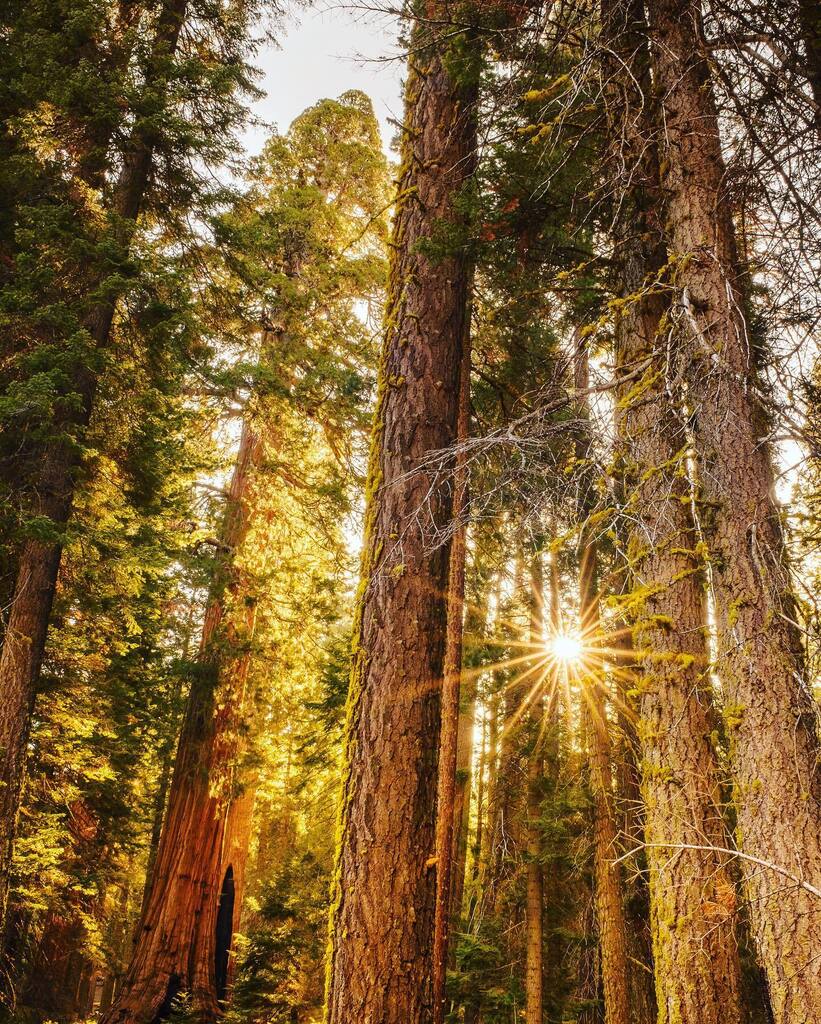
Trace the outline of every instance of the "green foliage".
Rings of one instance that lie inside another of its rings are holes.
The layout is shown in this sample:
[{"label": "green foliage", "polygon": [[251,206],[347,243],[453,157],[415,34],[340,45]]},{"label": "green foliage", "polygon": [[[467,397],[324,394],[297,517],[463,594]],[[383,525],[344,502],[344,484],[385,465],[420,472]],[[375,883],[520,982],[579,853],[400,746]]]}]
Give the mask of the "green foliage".
[{"label": "green foliage", "polygon": [[329,900],[329,869],[307,851],[292,854],[263,888],[251,918],[251,924],[238,949],[239,961],[232,1005],[227,1017],[230,1022],[264,1022],[268,1024],[289,1024],[320,1005],[322,997],[321,981]]}]

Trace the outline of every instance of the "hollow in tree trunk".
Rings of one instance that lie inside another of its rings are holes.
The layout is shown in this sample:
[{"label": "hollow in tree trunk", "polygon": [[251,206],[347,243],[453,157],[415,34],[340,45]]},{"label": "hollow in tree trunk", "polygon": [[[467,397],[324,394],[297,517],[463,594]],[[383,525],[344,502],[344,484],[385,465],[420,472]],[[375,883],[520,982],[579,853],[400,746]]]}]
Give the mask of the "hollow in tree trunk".
[{"label": "hollow in tree trunk", "polygon": [[152,880],[137,931],[133,955],[116,1000],[103,1019],[106,1024],[144,1024],[168,1016],[178,995],[186,994],[197,1017],[211,1021],[219,1015],[218,962],[225,987],[234,913],[226,924],[225,904],[233,888],[234,867],[224,859],[235,837],[228,832],[237,815],[230,815],[235,786],[234,767],[240,754],[238,729],[246,702],[246,686],[256,615],[254,589],[238,557],[248,530],[252,506],[253,471],[260,457],[262,444],[250,420],[244,424],[220,542],[223,560],[205,615],[199,655],[186,708]]}]

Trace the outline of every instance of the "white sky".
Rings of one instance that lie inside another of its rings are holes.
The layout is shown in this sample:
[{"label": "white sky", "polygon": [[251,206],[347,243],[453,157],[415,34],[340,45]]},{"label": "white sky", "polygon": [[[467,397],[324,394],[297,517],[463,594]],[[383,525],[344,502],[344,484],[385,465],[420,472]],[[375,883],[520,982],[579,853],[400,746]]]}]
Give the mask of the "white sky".
[{"label": "white sky", "polygon": [[[257,56],[256,64],[265,72],[260,85],[267,95],[254,107],[257,116],[284,132],[293,119],[309,106],[324,98],[335,98],[348,89],[360,89],[371,97],[382,131],[384,144],[387,150],[395,131],[387,119],[401,120],[401,78],[404,62],[396,59],[398,26],[395,18],[357,11],[333,0],[320,0],[308,9],[293,13],[277,33],[279,49],[267,48]],[[259,153],[267,134],[265,127],[251,130],[245,139],[250,154]]]}]

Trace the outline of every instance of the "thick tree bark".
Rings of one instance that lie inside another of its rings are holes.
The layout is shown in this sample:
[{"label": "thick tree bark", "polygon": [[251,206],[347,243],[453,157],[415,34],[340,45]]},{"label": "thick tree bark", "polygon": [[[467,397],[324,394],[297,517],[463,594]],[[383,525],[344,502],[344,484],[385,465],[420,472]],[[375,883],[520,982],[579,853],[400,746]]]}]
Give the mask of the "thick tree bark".
[{"label": "thick tree bark", "polygon": [[625,156],[637,175],[632,192],[635,205],[625,212],[617,237],[616,258],[626,302],[617,326],[618,426],[628,507],[641,510],[641,523],[631,514],[626,516],[630,570],[634,584],[625,608],[633,626],[639,689],[639,734],[642,750],[642,791],[644,799],[659,1024],[740,1022],[739,963],[733,928],[734,886],[722,853],[681,849],[683,845],[726,846],[717,761],[710,739],[713,728],[700,557],[692,520],[686,467],[687,433],[674,405],[671,410],[665,375],[668,357],[661,323],[668,306],[653,281],[667,261],[655,216],[659,206],[654,150],[644,144],[644,102],[650,91],[642,4],[616,1],[602,5],[604,38],[626,73],[608,63],[611,108],[622,113],[617,138],[624,138]]},{"label": "thick tree bark", "polygon": [[[709,577],[715,601],[718,655],[730,744],[739,845],[743,852],[780,867],[816,886],[821,885],[821,777],[819,771],[818,710],[806,679],[777,503],[774,496],[772,456],[765,438],[769,428],[757,388],[755,359],[744,313],[747,300],[746,272],[739,265],[709,67],[704,57],[699,4],[653,0],[650,20],[654,77],[660,97],[660,167],[667,212],[666,228],[676,294],[673,314],[686,348],[687,397],[698,462],[698,510],[710,555]],[[776,1022],[804,1022],[816,1019],[821,995],[821,913],[816,899],[798,885],[786,886],[775,872],[742,862],[755,942],[767,979]]]},{"label": "thick tree bark", "polygon": [[[25,765],[25,755],[62,553],[62,533],[70,517],[81,460],[80,440],[91,419],[97,381],[93,369],[80,364],[73,369],[71,387],[72,401],[67,402],[63,421],[56,425],[55,433],[74,440],[55,439],[42,451],[31,489],[37,498],[31,513],[38,519],[53,524],[55,539],[30,539],[22,546],[0,660],[0,878],[0,931],[5,917],[11,859]],[[154,140],[141,129],[135,129],[111,205],[113,235],[123,251],[127,250],[145,195],[154,152]],[[158,18],[153,55],[154,64],[159,70],[175,51],[185,13],[186,0],[166,0]],[[86,324],[94,351],[107,347],[118,295],[112,294],[100,301]],[[104,283],[104,272],[93,272],[88,294],[92,294]],[[158,71],[157,79],[150,87],[163,90],[162,71]]]},{"label": "thick tree bark", "polygon": [[[684,442],[664,390],[663,352],[659,351],[660,299],[649,296],[638,301],[624,317],[618,333],[617,363],[621,374],[643,369],[638,383],[621,391],[624,406],[620,425],[631,504],[642,510],[642,526],[631,527],[628,553],[637,584],[629,598],[641,672],[639,734],[642,746],[642,787],[649,866],[657,997],[660,1022],[700,1024],[740,1021],[739,966],[733,930],[733,883],[721,853],[680,849],[682,844],[726,846],[716,759],[710,740],[713,725],[709,684],[704,677],[709,662],[705,639],[705,612],[695,535],[690,518],[688,482],[676,457]],[[625,294],[634,294],[643,287],[646,264],[623,248]]]},{"label": "thick tree bark", "polygon": [[327,1008],[329,1024],[419,1024],[430,1019],[432,1008],[429,967],[434,918],[435,874],[429,861],[433,853],[440,701],[444,664],[449,543],[435,544],[434,534],[449,525],[452,509],[451,490],[422,463],[430,452],[447,448],[456,440],[460,369],[468,303],[469,261],[460,253],[435,256],[423,249],[442,229],[458,230],[461,218],[456,202],[472,171],[475,146],[473,68],[459,66],[458,49],[451,38],[447,59],[419,22],[414,29],[407,86],[402,165],[386,319],[387,325],[369,473],[362,575],[354,633],[354,656],[348,714],[346,758],[340,813],[340,843],[333,896]]},{"label": "thick tree bark", "polygon": [[237,730],[245,705],[245,693],[256,614],[253,589],[236,558],[247,535],[252,509],[253,472],[261,455],[262,443],[250,421],[245,421],[231,486],[221,540],[224,562],[205,615],[198,663],[186,709],[150,891],[139,922],[132,959],[115,1003],[103,1019],[106,1024],[143,1024],[168,1015],[178,993],[187,993],[199,1018],[213,1021],[219,1014],[216,977],[217,923],[221,890],[227,866],[224,857],[234,838],[228,832],[234,784],[233,769],[240,752]]},{"label": "thick tree bark", "polygon": [[[432,966],[433,1024],[443,1024],[446,1010],[446,981],[450,925],[453,913],[454,841],[461,823],[461,807],[457,809],[457,764],[460,723],[460,698],[462,686],[463,634],[467,529],[463,521],[467,508],[467,475],[465,454],[457,449],[454,472],[452,516],[455,526],[451,542],[447,602],[447,629],[441,704],[441,732],[439,758],[435,846],[436,856],[436,892]],[[457,421],[457,442],[466,442],[469,432],[471,351],[470,346],[469,313],[466,313],[459,383],[459,401]]]}]

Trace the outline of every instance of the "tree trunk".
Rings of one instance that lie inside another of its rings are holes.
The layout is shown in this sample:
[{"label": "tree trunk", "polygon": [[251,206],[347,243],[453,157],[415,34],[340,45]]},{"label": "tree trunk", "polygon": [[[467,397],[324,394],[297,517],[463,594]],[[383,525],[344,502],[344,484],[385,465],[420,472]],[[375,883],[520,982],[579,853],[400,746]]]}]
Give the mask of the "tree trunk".
[{"label": "tree trunk", "polygon": [[[462,910],[467,864],[472,784],[474,776],[479,782],[479,788],[483,787],[482,768],[479,763],[474,771],[474,734],[478,688],[478,677],[476,666],[467,658],[467,672],[463,675],[461,688],[457,746],[456,785],[454,808],[454,825],[456,832],[454,844],[454,871],[452,901],[452,913],[457,919]],[[484,591],[479,595],[477,606],[467,608],[464,627],[475,646],[486,625],[487,607],[486,595]],[[478,858],[474,857],[474,867]]]},{"label": "tree trunk", "polygon": [[543,591],[544,587],[541,553],[536,551],[531,562],[531,580],[529,642],[534,648],[534,657],[539,659],[541,677],[538,682],[541,691],[533,701],[530,718],[530,746],[527,769],[526,905],[525,1012],[526,1024],[543,1024],[543,1002],[544,971],[543,964],[544,932],[544,881],[541,857],[542,853],[541,819],[545,765],[546,701],[551,700],[543,690],[549,678],[542,651],[543,637]]},{"label": "tree trunk", "polygon": [[261,442],[249,420],[245,422],[232,481],[220,546],[224,554],[222,570],[215,583],[203,626],[199,659],[185,713],[150,892],[140,920],[132,959],[115,1003],[104,1019],[105,1024],[141,1024],[167,1016],[178,993],[190,996],[196,1016],[213,1021],[219,1014],[216,971],[218,913],[226,866],[224,858],[233,838],[228,831],[235,765],[240,752],[237,731],[245,705],[245,693],[256,614],[253,589],[237,557],[247,534],[252,508],[253,471],[261,455]]},{"label": "tree trunk", "polygon": [[[494,781],[489,871],[484,894],[488,907],[493,907],[497,915],[508,915],[511,883],[522,865],[526,836],[527,763],[527,738],[522,716],[526,714],[526,701],[532,681],[514,669],[510,679],[502,671],[503,689],[499,696],[503,712],[498,741],[499,752],[498,767]],[[518,558],[513,589],[513,598],[503,628],[511,629],[512,611],[521,610],[521,597],[524,587],[521,558]],[[523,923],[522,906],[517,902],[509,921],[508,933]],[[521,964],[521,950],[507,959]],[[518,642],[523,638],[517,625],[514,639]]]},{"label": "tree trunk", "polygon": [[223,881],[223,890],[230,871],[231,889],[230,912],[221,903],[217,918],[222,914],[226,924],[226,931],[220,946],[218,929],[218,947],[216,953],[216,985],[218,1002],[230,1005],[236,969],[236,961],[233,938],[240,929],[247,878],[247,867],[250,850],[257,785],[256,780],[247,780],[242,792],[232,800],[228,814],[220,875]]},{"label": "tree trunk", "polygon": [[[37,497],[32,513],[39,520],[53,524],[53,537],[47,539],[29,538],[22,547],[0,660],[0,789],[0,931],[5,918],[12,853],[25,765],[25,755],[61,558],[64,529],[70,517],[81,458],[81,438],[90,421],[97,381],[93,371],[86,365],[74,366],[69,400],[62,422],[55,425],[56,438],[43,450],[32,488]],[[146,191],[155,145],[142,129],[136,129],[115,191],[111,209],[112,233],[123,251],[127,251]],[[186,0],[167,0],[159,16],[153,51],[153,65],[159,70],[175,51],[185,12]],[[100,351],[108,344],[117,298],[116,292],[100,302],[86,324],[93,349]],[[98,270],[88,284],[91,295],[104,283],[104,272]],[[163,89],[163,72],[158,70],[157,78],[150,87]]]},{"label": "tree trunk", "polygon": [[[640,679],[629,631],[625,622],[619,619],[610,645],[613,650],[613,673],[615,678],[618,728],[618,749],[615,756],[616,768],[616,798],[619,811],[617,815],[620,853],[628,852],[643,846],[645,838],[639,758],[640,745],[636,730],[635,694],[640,691]],[[628,957],[637,968],[629,973],[631,1007],[633,1024],[655,1024],[658,1017],[653,975],[652,936],[650,925],[650,898],[645,859],[638,853],[639,865],[624,882],[624,898],[628,943]],[[629,597],[631,582],[628,573],[620,596],[623,600]]]},{"label": "tree trunk", "polygon": [[[142,901],[141,912],[145,910],[151,889],[165,814],[174,763],[173,736],[168,736],[160,751],[160,776],[155,796]],[[193,630],[192,625],[194,606],[193,601],[189,607],[188,619],[182,650],[182,664],[188,663]],[[178,673],[172,688],[171,704],[175,709],[180,701],[182,686],[182,673]]]},{"label": "tree trunk", "polygon": [[[698,461],[698,509],[710,556],[709,577],[714,597],[719,660],[729,737],[739,844],[743,852],[821,887],[821,778],[819,771],[818,711],[807,682],[778,509],[774,495],[772,456],[765,437],[769,429],[757,387],[755,358],[744,312],[748,297],[745,271],[738,264],[732,212],[724,186],[724,166],[709,66],[703,55],[700,5],[656,0],[650,6],[654,78],[660,97],[661,183],[666,197],[668,247],[676,256],[673,271],[677,298],[673,312],[686,346],[687,395]],[[776,1022],[810,1021],[817,1016],[821,982],[821,915],[817,900],[797,884],[788,886],[776,872],[741,861],[755,942],[767,978]]]},{"label": "tree trunk", "polygon": [[[486,813],[485,800],[488,740],[488,724],[485,717],[483,717],[482,724],[480,749],[476,775],[477,780],[476,795],[476,828],[471,853],[471,881],[475,882],[478,878],[481,865],[481,856]],[[467,837],[467,831],[465,827],[465,834]]]},{"label": "tree trunk", "polygon": [[[617,857],[617,829],[613,790],[612,761],[604,692],[605,683],[597,589],[597,549],[587,524],[590,513],[590,484],[583,480],[578,512],[581,521],[579,592],[579,615],[582,639],[585,648],[582,669],[582,729],[587,749],[589,786],[594,808],[593,839],[594,894],[600,951],[600,965],[606,1024],[631,1024],[631,1016],[627,937],[621,870],[614,862]],[[574,385],[577,396],[585,396],[589,388],[589,361],[587,347],[583,339],[577,335],[574,350]],[[583,465],[590,465],[589,403],[586,396],[577,400],[578,414],[582,424],[577,445],[577,456]]]},{"label": "tree trunk", "polygon": [[500,694],[497,689],[491,694],[488,711],[487,789],[485,823],[480,852],[480,867],[482,882],[482,894],[483,900],[492,859],[494,824],[498,790],[499,730],[499,716]]},{"label": "tree trunk", "polygon": [[[433,1024],[443,1024],[445,1015],[446,981],[450,927],[453,911],[454,841],[461,819],[461,807],[457,809],[457,764],[460,723],[460,696],[462,688],[462,666],[466,547],[466,526],[463,520],[467,510],[466,455],[458,449],[455,460],[452,517],[455,525],[451,542],[447,602],[447,630],[441,704],[441,733],[439,759],[435,847],[436,855],[436,891],[432,967]],[[465,333],[462,345],[457,423],[457,442],[465,442],[469,434],[471,354],[470,345],[470,312],[465,315]]]},{"label": "tree trunk", "polygon": [[[618,429],[627,503],[628,562],[634,585],[624,606],[633,626],[639,689],[639,733],[642,749],[642,775],[659,1022],[703,1024],[740,1021],[739,964],[733,926],[734,887],[723,855],[708,849],[688,850],[685,845],[726,847],[716,755],[710,738],[713,731],[705,610],[698,549],[691,514],[684,426],[668,396],[665,369],[669,358],[661,328],[667,302],[652,283],[666,262],[655,213],[659,206],[654,149],[644,143],[643,105],[650,94],[643,5],[603,3],[603,31],[626,74],[608,64],[611,110],[623,112],[617,137],[625,139],[626,156],[637,175],[632,193],[636,205],[624,213],[617,237],[616,256],[623,294],[630,297],[616,326],[616,360],[618,377]],[[632,509],[641,510],[640,526]]]},{"label": "tree trunk", "polygon": [[445,642],[449,544],[433,540],[451,522],[452,498],[446,482],[422,464],[428,453],[448,448],[456,440],[460,368],[468,308],[469,262],[463,255],[429,256],[422,248],[444,225],[461,226],[457,200],[473,169],[475,145],[473,67],[459,67],[458,43],[451,39],[447,56],[420,21],[414,28],[407,85],[403,156],[386,319],[387,326],[369,473],[362,575],[354,635],[354,655],[347,727],[347,747],[340,815],[340,843],[333,898],[328,988],[329,1024],[418,1024],[431,1018],[430,966],[436,879],[429,860],[433,852],[440,703]]}]

